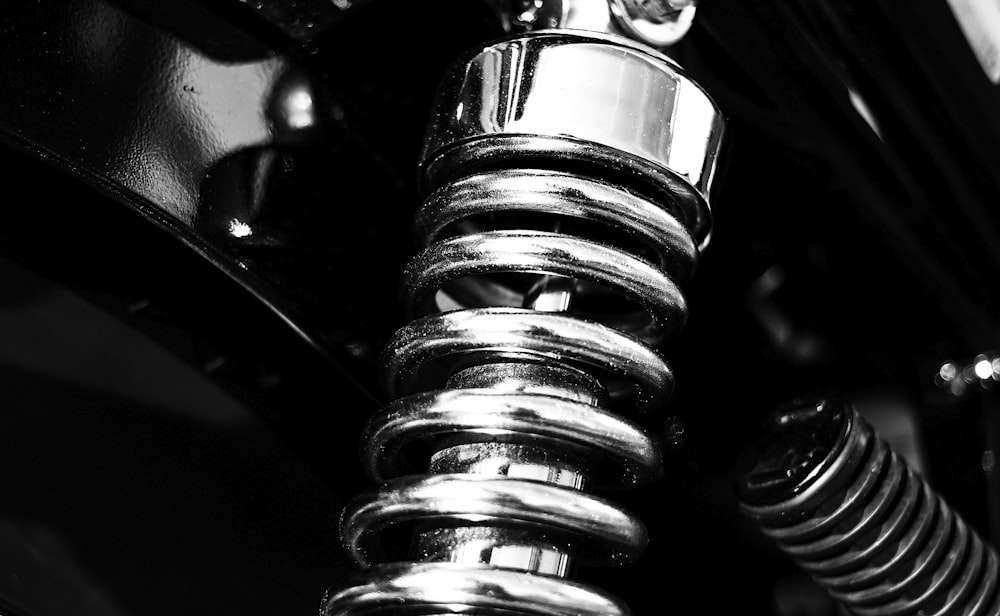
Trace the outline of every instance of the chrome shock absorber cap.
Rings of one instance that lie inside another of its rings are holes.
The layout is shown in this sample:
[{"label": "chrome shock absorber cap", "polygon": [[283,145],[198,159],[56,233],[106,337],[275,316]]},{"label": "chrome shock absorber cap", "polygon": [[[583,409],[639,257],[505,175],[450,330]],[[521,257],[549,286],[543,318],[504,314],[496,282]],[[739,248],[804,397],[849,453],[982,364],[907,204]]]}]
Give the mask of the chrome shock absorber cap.
[{"label": "chrome shock absorber cap", "polygon": [[691,231],[699,245],[705,245],[712,225],[708,199],[723,133],[723,119],[713,100],[668,57],[618,36],[578,32],[543,31],[494,43],[469,55],[453,67],[435,104],[422,161],[424,191],[430,192],[448,182],[475,171],[525,165],[526,160],[547,168],[585,170],[590,174],[612,179],[668,204]]}]

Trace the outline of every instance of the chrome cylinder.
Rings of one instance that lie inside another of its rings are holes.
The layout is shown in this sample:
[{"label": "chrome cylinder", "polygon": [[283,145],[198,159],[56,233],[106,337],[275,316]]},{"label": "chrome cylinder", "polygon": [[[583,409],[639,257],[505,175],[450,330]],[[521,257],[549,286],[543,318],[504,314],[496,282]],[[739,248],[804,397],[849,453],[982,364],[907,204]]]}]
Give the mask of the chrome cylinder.
[{"label": "chrome cylinder", "polygon": [[901,616],[905,614],[981,616],[1000,614],[997,555],[932,488],[874,433],[871,427],[851,408],[833,400],[797,403],[776,414],[774,434],[747,465],[741,481],[742,511],[759,522],[762,530],[852,613],[864,616]]},{"label": "chrome cylinder", "polygon": [[708,201],[723,131],[721,113],[706,92],[668,57],[620,37],[549,31],[499,42],[469,55],[447,74],[433,114],[424,153],[423,185],[429,192],[453,180],[486,168],[525,167],[525,162],[544,160],[543,167],[570,169],[588,176],[602,177],[645,195],[670,208],[691,229],[699,245],[706,243],[712,222]]},{"label": "chrome cylinder", "polygon": [[[368,472],[383,486],[351,503],[342,519],[343,540],[358,563],[371,571],[367,583],[330,593],[323,603],[323,614],[400,613],[427,614],[463,612],[511,615],[628,614],[626,606],[602,593],[567,580],[577,566],[634,561],[647,543],[644,525],[617,505],[588,493],[590,487],[633,485],[652,477],[661,462],[657,446],[637,423],[622,416],[655,410],[669,398],[674,376],[655,348],[684,323],[686,308],[681,289],[711,231],[707,195],[721,136],[721,119],[711,100],[668,59],[615,38],[547,32],[499,42],[469,56],[452,69],[436,108],[425,149],[422,178],[429,195],[417,216],[416,229],[425,249],[410,262],[403,275],[403,306],[414,320],[394,334],[382,356],[382,383],[394,402],[370,421],[362,445]],[[385,539],[404,526],[413,538],[409,553],[387,553]]]}]

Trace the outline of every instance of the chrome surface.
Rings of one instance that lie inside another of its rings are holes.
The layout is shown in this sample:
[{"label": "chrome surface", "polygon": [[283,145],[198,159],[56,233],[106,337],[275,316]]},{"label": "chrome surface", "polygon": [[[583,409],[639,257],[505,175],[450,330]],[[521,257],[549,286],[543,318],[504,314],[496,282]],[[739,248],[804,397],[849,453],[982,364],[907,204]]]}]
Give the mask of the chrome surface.
[{"label": "chrome surface", "polygon": [[454,391],[437,391],[403,399],[390,407],[370,423],[364,453],[369,472],[379,480],[399,473],[392,465],[398,450],[414,440],[451,435],[510,437],[572,453],[590,461],[589,469],[606,483],[628,485],[648,479],[659,465],[659,453],[654,443],[638,426],[608,411],[567,400],[553,400],[536,395],[503,393],[489,390],[462,389]]},{"label": "chrome surface", "polygon": [[460,527],[439,529],[418,534],[415,552],[422,561],[454,562],[474,565],[483,564],[509,569],[516,569],[535,574],[565,577],[573,565],[573,559],[558,545],[547,546],[540,544],[534,534],[500,528]]},{"label": "chrome surface", "polygon": [[[705,198],[721,133],[720,117],[708,98],[665,58],[607,39],[548,33],[501,42],[470,56],[451,73],[425,145],[424,178],[432,191],[417,215],[416,229],[424,248],[406,267],[401,283],[403,308],[413,321],[396,332],[383,351],[381,373],[385,389],[396,401],[369,422],[362,449],[368,472],[384,485],[349,505],[342,520],[342,539],[362,566],[402,559],[424,562],[393,568],[388,581],[371,582],[333,595],[324,605],[324,614],[348,614],[366,610],[524,614],[589,614],[594,596],[564,580],[578,564],[617,564],[635,559],[646,544],[646,530],[632,514],[586,492],[593,486],[624,486],[646,481],[659,469],[660,455],[654,440],[617,412],[647,412],[661,407],[672,391],[673,376],[654,348],[683,324],[687,309],[679,286],[693,270],[699,243],[707,241],[710,216]],[[497,581],[445,598],[425,599],[427,588],[392,586],[416,571],[457,576],[449,585],[482,573],[528,587],[541,577],[557,591],[522,602]],[[412,525],[416,534],[408,556],[378,552],[398,525]],[[603,604],[599,614],[627,613],[622,606]],[[412,467],[429,469],[428,475],[405,475]]]},{"label": "chrome surface", "polygon": [[489,4],[499,17],[505,30],[509,32],[535,31],[545,29],[567,29],[601,33],[622,35],[656,48],[668,47],[678,42],[688,31],[693,21],[696,2],[692,0],[488,0]]},{"label": "chrome surface", "polygon": [[439,474],[458,473],[488,475],[501,475],[511,478],[534,480],[579,490],[587,486],[587,477],[584,466],[572,450],[564,451],[551,447],[499,442],[484,443],[472,442],[446,447],[438,451],[431,457],[429,468],[432,473]]},{"label": "chrome surface", "polygon": [[533,531],[571,549],[574,554],[593,563],[632,561],[641,553],[647,541],[645,528],[629,514],[610,502],[582,492],[543,482],[463,473],[453,474],[403,477],[386,482],[377,492],[370,493],[352,505],[342,521],[342,533],[356,560],[366,566],[380,561],[372,546],[378,544],[379,534],[389,526],[406,522],[434,523],[446,527],[487,525]]},{"label": "chrome surface", "polygon": [[711,228],[707,201],[722,135],[722,118],[710,97],[667,58],[651,50],[645,51],[613,38],[554,32],[545,32],[497,43],[468,57],[449,73],[435,106],[425,150],[425,187],[430,191],[486,165],[514,166],[511,159],[538,158],[533,166],[563,167],[584,165],[602,168],[598,174],[617,174],[626,186],[667,196],[686,218],[694,218],[695,239],[703,245]]},{"label": "chrome surface", "polygon": [[443,386],[449,367],[453,370],[472,363],[494,363],[513,360],[547,363],[556,362],[595,372],[614,397],[629,398],[637,411],[648,411],[665,402],[673,388],[673,375],[665,361],[652,349],[633,337],[606,326],[561,314],[546,313],[516,308],[484,308],[455,311],[427,316],[412,322],[396,333],[387,347],[383,364],[384,386],[394,397]]},{"label": "chrome surface", "polygon": [[675,44],[686,34],[692,25],[696,9],[696,0],[608,0],[617,24],[625,35],[654,47],[664,47]]},{"label": "chrome surface", "polygon": [[769,537],[854,614],[867,616],[907,614],[968,615],[1000,614],[997,555],[906,462],[887,446],[854,410],[827,400],[812,404],[797,404],[777,414],[775,434],[741,480],[744,513],[756,520]]},{"label": "chrome surface", "polygon": [[390,611],[400,614],[420,614],[452,613],[462,609],[486,616],[508,616],[513,613],[528,616],[625,616],[631,613],[621,602],[588,587],[555,578],[538,575],[524,575],[518,572],[484,566],[436,563],[423,563],[383,565],[370,570],[367,582],[336,592],[331,592],[324,598],[321,613],[331,616],[350,616]]},{"label": "chrome surface", "polygon": [[611,228],[631,236],[644,250],[653,251],[662,246],[661,252],[653,252],[661,267],[680,280],[686,279],[691,273],[687,268],[695,261],[697,249],[678,217],[684,214],[670,212],[670,204],[662,205],[597,178],[536,169],[510,169],[487,173],[478,173],[449,184],[431,194],[418,212],[416,223],[417,234],[428,244],[453,234],[456,222],[488,215],[516,212],[540,216],[549,215],[591,222],[603,229]]},{"label": "chrome surface", "polygon": [[607,404],[607,393],[598,380],[584,372],[568,368],[535,364],[515,364],[504,363],[472,367],[458,372],[448,380],[446,387],[456,389],[481,387],[508,393],[533,393],[558,397],[592,406],[599,406]]}]

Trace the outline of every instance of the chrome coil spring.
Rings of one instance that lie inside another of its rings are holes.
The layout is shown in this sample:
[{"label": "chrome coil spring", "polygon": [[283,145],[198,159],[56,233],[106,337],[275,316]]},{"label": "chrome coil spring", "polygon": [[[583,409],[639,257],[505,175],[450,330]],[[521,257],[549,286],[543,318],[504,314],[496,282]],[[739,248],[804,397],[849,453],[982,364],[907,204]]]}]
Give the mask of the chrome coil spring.
[{"label": "chrome coil spring", "polygon": [[[410,262],[403,276],[404,305],[414,320],[395,334],[383,355],[382,374],[386,390],[398,400],[371,420],[363,441],[363,458],[371,475],[383,485],[348,507],[341,524],[346,545],[360,565],[376,567],[365,583],[332,594],[323,602],[326,614],[359,614],[382,610],[403,613],[449,613],[611,616],[630,613],[624,605],[600,591],[566,580],[576,564],[616,564],[636,559],[646,544],[645,526],[620,507],[584,491],[591,486],[628,486],[650,478],[661,462],[657,444],[636,424],[614,411],[645,411],[662,403],[672,391],[672,372],[651,346],[684,323],[686,308],[677,283],[690,274],[698,251],[681,215],[623,188],[600,180],[542,168],[477,172],[434,191],[418,213],[417,230],[427,248]],[[416,533],[409,556],[379,551],[394,528],[405,523]],[[429,474],[413,475],[405,463],[422,444]]]},{"label": "chrome coil spring", "polygon": [[748,466],[741,483],[744,512],[757,520],[762,530],[852,613],[867,616],[892,616],[905,614],[971,616],[1000,614],[997,555],[928,484],[893,451],[852,408],[830,399],[813,403],[796,403],[776,415],[774,436]]},{"label": "chrome coil spring", "polygon": [[592,488],[632,486],[650,478],[661,465],[657,444],[628,416],[658,408],[671,394],[674,376],[655,348],[683,324],[687,310],[681,289],[710,233],[709,191],[723,131],[721,115],[711,99],[667,57],[617,36],[553,30],[512,37],[470,52],[445,75],[426,136],[420,178],[428,197],[417,213],[416,230],[425,249],[406,266],[402,282],[402,304],[411,322],[391,337],[380,365],[384,388],[394,402],[371,420],[363,437],[362,456],[369,474],[382,486],[346,507],[341,531],[348,550],[367,573],[359,584],[327,593],[323,614],[473,614],[491,616],[616,616],[630,613],[625,605],[601,591],[569,580],[577,566],[632,562],[646,546],[645,526],[621,507],[592,494]]}]

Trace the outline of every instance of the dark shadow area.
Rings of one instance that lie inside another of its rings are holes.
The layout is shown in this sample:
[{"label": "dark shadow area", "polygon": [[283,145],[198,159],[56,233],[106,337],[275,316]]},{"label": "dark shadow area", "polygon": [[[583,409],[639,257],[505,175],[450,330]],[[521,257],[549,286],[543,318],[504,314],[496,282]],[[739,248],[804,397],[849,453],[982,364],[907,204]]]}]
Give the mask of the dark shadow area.
[{"label": "dark shadow area", "polygon": [[0,314],[0,383],[3,411],[0,415],[0,494],[0,596],[17,613],[44,614],[310,613],[334,577],[341,557],[336,527],[341,501],[303,462],[276,439],[259,419],[197,371],[115,319],[5,261],[0,269],[6,290]]}]

